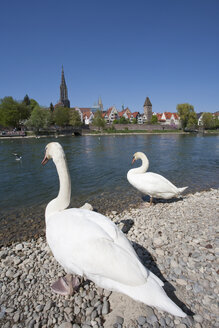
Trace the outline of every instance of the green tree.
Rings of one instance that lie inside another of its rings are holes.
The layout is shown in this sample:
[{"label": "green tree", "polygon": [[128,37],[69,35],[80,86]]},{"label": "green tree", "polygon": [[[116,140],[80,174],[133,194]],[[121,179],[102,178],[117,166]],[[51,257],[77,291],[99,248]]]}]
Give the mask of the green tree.
[{"label": "green tree", "polygon": [[95,126],[99,128],[104,128],[105,126],[105,121],[103,117],[102,116],[102,112],[99,110],[97,110],[94,115],[93,124]]},{"label": "green tree", "polygon": [[40,128],[46,128],[50,126],[51,122],[51,115],[50,111],[44,108],[39,108],[41,107],[36,106],[33,110],[29,119],[26,123],[26,126],[30,128],[32,128],[38,133]]},{"label": "green tree", "polygon": [[194,128],[197,126],[197,122],[198,122],[196,113],[194,112],[190,112],[187,124],[187,126],[189,129]]},{"label": "green tree", "polygon": [[203,113],[202,117],[202,121],[203,127],[208,129],[211,128],[215,128],[215,123],[216,123],[214,118],[212,114],[213,113],[204,112],[206,113]]},{"label": "green tree", "polygon": [[27,94],[26,94],[23,100],[23,105],[24,103],[27,107],[28,106],[30,105],[30,100]]},{"label": "green tree", "polygon": [[11,97],[4,97],[4,98],[0,100],[0,124],[6,127],[19,127],[20,124],[30,116],[30,111],[28,107],[24,104],[15,100]]},{"label": "green tree", "polygon": [[177,107],[177,111],[179,115],[183,131],[187,127],[190,116],[191,116],[191,121],[193,120],[194,116],[194,107],[191,105],[187,103],[182,103],[184,104],[178,104]]},{"label": "green tree", "polygon": [[128,124],[129,122],[129,120],[122,116],[119,120],[119,124]]},{"label": "green tree", "polygon": [[151,124],[156,124],[158,121],[157,115],[152,115],[151,122]]},{"label": "green tree", "polygon": [[137,119],[135,117],[132,122],[132,124],[137,124]]},{"label": "green tree", "polygon": [[50,106],[50,110],[53,114],[54,110],[54,107],[51,101]]},{"label": "green tree", "polygon": [[71,111],[70,109],[69,118],[69,124],[73,126],[81,126],[82,124],[80,116],[78,111],[74,109],[72,109]]},{"label": "green tree", "polygon": [[69,108],[61,107],[57,107],[54,111],[54,116],[53,116],[55,124],[59,126],[65,126],[69,124],[69,115],[70,117],[69,113],[69,111],[70,113]]},{"label": "green tree", "polygon": [[38,107],[40,107],[37,101],[36,100],[31,98],[30,101],[30,105],[29,106],[31,111],[36,107],[40,108]]},{"label": "green tree", "polygon": [[215,129],[219,128],[219,116],[217,115],[213,115],[214,127]]},{"label": "green tree", "polygon": [[119,120],[118,119],[114,119],[113,122],[113,124],[118,124],[119,122]]}]

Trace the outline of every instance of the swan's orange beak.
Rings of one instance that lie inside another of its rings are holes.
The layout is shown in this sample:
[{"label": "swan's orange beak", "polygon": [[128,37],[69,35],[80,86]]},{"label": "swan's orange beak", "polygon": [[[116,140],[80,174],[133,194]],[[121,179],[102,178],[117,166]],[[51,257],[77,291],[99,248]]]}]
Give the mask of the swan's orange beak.
[{"label": "swan's orange beak", "polygon": [[132,164],[135,162],[135,157],[133,157]]},{"label": "swan's orange beak", "polygon": [[49,160],[46,155],[46,153],[43,160],[41,163],[43,165],[45,165],[48,161]]}]

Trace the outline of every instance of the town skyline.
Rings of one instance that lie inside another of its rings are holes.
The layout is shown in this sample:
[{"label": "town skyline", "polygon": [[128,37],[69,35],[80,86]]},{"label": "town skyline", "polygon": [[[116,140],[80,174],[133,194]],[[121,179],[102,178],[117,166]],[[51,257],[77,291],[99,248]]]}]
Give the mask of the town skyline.
[{"label": "town skyline", "polygon": [[19,2],[2,2],[1,7],[1,39],[7,51],[2,51],[0,64],[1,78],[0,98],[11,96],[19,100],[26,94],[35,99],[44,106],[48,106],[50,102],[55,104],[59,98],[60,71],[63,63],[70,102],[76,106],[87,107],[92,105],[101,96],[105,109],[113,105],[119,108],[128,106],[133,111],[141,110],[146,96],[149,96],[153,104],[153,110],[158,113],[165,111],[175,112],[178,103],[189,103],[193,105],[196,112],[206,111],[215,112],[219,110],[218,81],[219,71],[217,55],[219,48],[218,40],[219,28],[218,16],[219,10],[219,2],[215,0],[205,1],[186,0],[174,2],[170,0],[152,2],[140,0],[136,3],[130,0],[118,2],[114,1],[104,2],[97,0],[91,2],[86,0],[82,3],[67,0],[61,3],[55,3],[50,0],[44,2],[40,0],[36,3],[23,0]]}]

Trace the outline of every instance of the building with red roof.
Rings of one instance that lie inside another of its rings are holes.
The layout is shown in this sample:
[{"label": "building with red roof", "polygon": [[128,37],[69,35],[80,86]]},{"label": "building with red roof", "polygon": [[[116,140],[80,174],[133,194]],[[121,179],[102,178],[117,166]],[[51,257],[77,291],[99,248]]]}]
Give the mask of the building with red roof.
[{"label": "building with red roof", "polygon": [[163,125],[170,125],[178,127],[180,126],[180,121],[179,117],[177,113],[165,112],[161,113],[157,113],[156,115],[158,119],[158,122],[162,124]]}]

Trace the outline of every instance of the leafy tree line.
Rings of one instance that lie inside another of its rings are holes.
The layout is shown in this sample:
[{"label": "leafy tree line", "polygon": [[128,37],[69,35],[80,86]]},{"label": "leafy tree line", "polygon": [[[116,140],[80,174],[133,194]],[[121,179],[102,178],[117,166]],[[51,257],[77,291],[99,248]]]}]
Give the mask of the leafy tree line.
[{"label": "leafy tree line", "polygon": [[[182,127],[183,130],[196,128],[198,125],[198,119],[193,106],[187,103],[183,103],[185,104],[178,104],[177,107],[177,111],[179,115]],[[218,116],[215,116],[211,113],[204,112],[202,118],[202,127],[210,129],[214,129],[219,127],[219,121]]]},{"label": "leafy tree line", "polygon": [[211,115],[213,114],[211,113],[205,112],[204,114],[203,112],[202,119],[202,124],[205,129],[214,129],[219,128],[219,120],[218,116]]},{"label": "leafy tree line", "polygon": [[196,127],[198,122],[197,117],[197,116],[194,110],[194,106],[191,105],[187,103],[183,103],[185,104],[178,104],[177,107],[177,111],[180,118],[181,124],[182,129],[185,130],[186,128],[191,129]]},{"label": "leafy tree line", "polygon": [[5,127],[9,127],[18,128],[22,121],[27,120],[30,116],[32,111],[35,106],[39,106],[37,102],[33,99],[28,99],[30,98],[26,95],[23,100],[23,101],[19,102],[15,100],[11,97],[5,97],[2,99],[0,99],[0,125],[4,126]]},{"label": "leafy tree line", "polygon": [[76,110],[63,107],[59,107],[52,110],[50,105],[50,109],[46,109],[38,107],[34,108],[30,116],[30,117],[26,123],[26,126],[33,129],[38,132],[40,128],[47,128],[51,126],[52,125],[56,125],[60,127],[71,126],[81,126],[82,124],[79,113]]},{"label": "leafy tree line", "polygon": [[[79,113],[76,110],[62,107],[54,108],[53,103],[50,104],[49,108],[42,108],[35,99],[30,99],[27,94],[22,101],[17,101],[12,98],[14,97],[5,97],[0,100],[0,125],[4,127],[14,128],[18,128],[21,126],[25,126],[33,129],[37,131],[41,128],[47,128],[52,125],[55,125],[63,127],[68,125],[75,126],[79,126],[82,124]],[[196,114],[193,106],[187,103],[177,105],[177,111],[180,117],[182,128],[183,130],[196,128],[198,123]],[[210,113],[204,113],[202,119],[203,127],[207,129],[211,129],[219,128],[219,121],[218,116],[215,116]],[[97,111],[94,115],[93,125],[94,125],[100,128],[104,128],[106,123],[103,117],[101,111]],[[112,123],[116,124],[128,124],[129,122],[126,118],[122,117]],[[157,116],[153,114],[151,123],[157,123]],[[133,124],[137,124],[137,120],[133,120]]]},{"label": "leafy tree line", "polygon": [[35,99],[29,99],[27,94],[22,101],[17,101],[10,97],[5,97],[2,99],[0,99],[0,125],[4,127],[13,128],[18,128],[24,126],[34,129],[35,131],[39,131],[40,128],[47,128],[53,124],[57,125],[62,127],[67,125],[78,126],[82,124],[79,113],[76,110],[62,107],[54,108],[53,104],[51,103],[49,108],[44,108],[39,105]]}]

